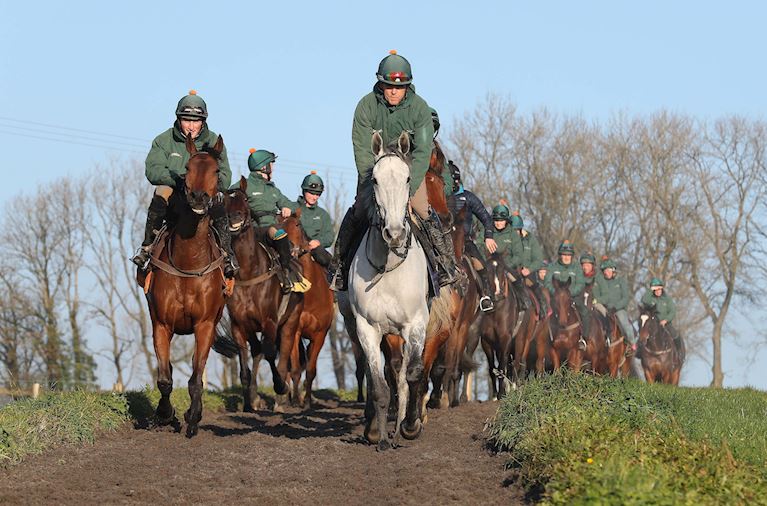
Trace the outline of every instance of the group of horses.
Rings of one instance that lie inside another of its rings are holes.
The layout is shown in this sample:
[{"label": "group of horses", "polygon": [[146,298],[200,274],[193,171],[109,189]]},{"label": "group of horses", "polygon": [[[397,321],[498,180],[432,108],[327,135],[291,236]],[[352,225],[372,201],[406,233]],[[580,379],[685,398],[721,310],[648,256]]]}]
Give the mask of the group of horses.
[{"label": "group of horses", "polygon": [[[431,279],[418,218],[409,208],[410,140],[406,132],[392,146],[386,146],[377,132],[370,141],[376,160],[371,176],[370,226],[354,254],[350,269],[348,291],[338,293],[338,305],[353,344],[357,368],[358,400],[365,401],[365,437],[381,451],[397,445],[401,437],[416,439],[427,420],[427,408],[454,406],[469,396],[469,373],[477,367],[471,357],[479,342],[487,356],[494,397],[504,396],[510,383],[520,381],[530,372],[544,373],[565,363],[572,369],[627,376],[632,372],[625,355],[626,342],[614,317],[592,326],[585,350],[579,350],[580,322],[566,283],[556,283],[545,314],[528,288],[528,302],[522,306],[510,284],[514,275],[499,256],[492,255],[486,263],[497,301],[493,313],[480,312],[478,285],[472,264],[463,254],[465,209],[453,217],[448,210],[442,173],[446,168],[445,157],[436,143],[425,179],[430,204],[451,231],[462,282],[440,289]],[[308,293],[283,293],[276,272],[279,267],[274,253],[264,243],[264,231],[253,224],[248,204],[245,178],[224,196],[234,251],[241,268],[233,284],[226,282],[222,269],[222,254],[216,243],[208,213],[218,192],[218,158],[224,148],[221,136],[213,147],[199,152],[190,138],[185,144],[191,158],[171,202],[172,216],[167,229],[157,235],[149,273],[138,271],[137,280],[147,295],[158,367],[157,386],[162,395],[155,413],[155,424],[180,426],[169,398],[173,387],[170,346],[174,334],[194,334],[193,372],[189,380],[190,407],[184,415],[187,437],[196,435],[202,415],[202,376],[211,347],[226,355],[239,357],[244,412],[264,408],[265,402],[258,394],[254,367],[263,357],[270,365],[278,410],[287,401],[310,407],[318,356],[336,313],[325,269],[311,259],[309,240],[300,224],[300,211],[279,221],[290,239],[295,265],[312,284]],[[677,383],[682,358],[651,312],[642,314],[640,336],[646,380]],[[216,335],[216,326],[226,306],[231,320],[232,341]],[[396,422],[393,433],[386,429],[391,417]],[[300,377],[305,372],[304,391],[300,389]],[[595,323],[602,317],[594,311]]]}]

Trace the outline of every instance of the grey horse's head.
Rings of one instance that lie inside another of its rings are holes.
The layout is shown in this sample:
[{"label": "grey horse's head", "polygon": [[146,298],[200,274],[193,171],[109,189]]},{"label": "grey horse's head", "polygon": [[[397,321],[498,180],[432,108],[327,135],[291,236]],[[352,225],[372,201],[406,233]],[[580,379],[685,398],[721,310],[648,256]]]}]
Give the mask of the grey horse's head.
[{"label": "grey horse's head", "polygon": [[380,134],[376,131],[372,137],[372,150],[376,157],[376,161],[372,171],[372,185],[380,221],[382,236],[384,240],[390,248],[398,248],[404,246],[407,240],[409,226],[407,221],[410,181],[410,139],[407,132],[402,132],[396,144],[385,148]]}]

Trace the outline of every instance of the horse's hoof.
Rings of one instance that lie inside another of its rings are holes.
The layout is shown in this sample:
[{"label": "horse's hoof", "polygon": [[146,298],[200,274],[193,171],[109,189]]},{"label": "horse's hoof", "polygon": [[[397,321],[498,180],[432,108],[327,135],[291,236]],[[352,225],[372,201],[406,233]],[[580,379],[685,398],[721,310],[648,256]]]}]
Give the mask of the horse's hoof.
[{"label": "horse's hoof", "polygon": [[163,426],[172,425],[178,422],[176,415],[175,408],[171,408],[171,411],[169,415],[162,415],[155,411],[154,422],[154,426]]},{"label": "horse's hoof", "polygon": [[187,425],[186,436],[187,438],[191,438],[198,434],[198,425],[196,424],[190,424],[192,425]]},{"label": "horse's hoof", "polygon": [[392,448],[392,444],[390,443],[388,439],[380,439],[382,440],[378,441],[377,447],[377,451],[380,452],[388,450]]},{"label": "horse's hoof", "polygon": [[426,407],[430,409],[439,409],[441,408],[441,404],[440,399],[438,399],[430,397],[428,403],[427,401]]},{"label": "horse's hoof", "polygon": [[369,443],[374,444],[378,443],[380,440],[380,435],[378,429],[370,426],[366,427],[364,431],[364,436],[368,441]]},{"label": "horse's hoof", "polygon": [[408,427],[406,423],[403,423],[400,427],[400,432],[403,437],[408,440],[413,440],[419,437],[419,436],[422,431],[423,425],[420,419],[416,419],[412,427]]}]

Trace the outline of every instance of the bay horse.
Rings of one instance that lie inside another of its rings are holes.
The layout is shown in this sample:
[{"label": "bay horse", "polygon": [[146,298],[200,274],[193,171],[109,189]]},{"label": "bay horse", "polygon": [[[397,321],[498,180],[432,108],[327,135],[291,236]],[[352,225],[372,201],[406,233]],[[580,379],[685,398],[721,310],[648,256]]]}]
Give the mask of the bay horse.
[{"label": "bay horse", "polygon": [[137,281],[145,288],[152,325],[153,339],[158,365],[157,386],[161,395],[155,414],[158,425],[179,425],[170,398],[173,386],[170,352],[171,340],[175,334],[195,334],[195,349],[192,359],[193,371],[188,382],[190,406],[184,415],[187,437],[196,436],[202,415],[202,377],[215,333],[215,327],[222,315],[225,303],[223,288],[224,278],[221,267],[223,258],[213,236],[209,212],[218,192],[219,158],[224,148],[223,139],[219,136],[214,146],[204,151],[197,150],[192,138],[188,135],[185,147],[191,156],[186,167],[186,173],[171,199],[171,209],[175,222],[166,234],[161,234],[150,261],[154,268],[148,275],[138,270]]},{"label": "bay horse", "polygon": [[375,156],[375,164],[372,170],[372,195],[362,201],[371,201],[371,225],[354,255],[350,268],[348,296],[356,327],[357,335],[367,361],[366,373],[367,385],[366,420],[365,435],[371,443],[377,442],[379,452],[391,448],[392,444],[386,429],[390,393],[381,359],[381,342],[386,334],[400,335],[404,341],[401,371],[397,374],[398,406],[394,444],[399,441],[400,435],[408,439],[415,439],[420,434],[422,426],[418,396],[424,368],[422,356],[429,317],[427,260],[422,247],[414,238],[408,218],[409,187],[411,159],[409,134],[403,132],[394,146],[384,147],[381,135],[376,131],[372,137],[372,150]]},{"label": "bay horse", "polygon": [[608,369],[607,363],[608,353],[607,333],[609,330],[609,323],[594,307],[592,301],[592,296],[593,284],[585,287],[583,292],[577,297],[584,297],[586,306],[591,322],[588,335],[583,337],[586,343],[586,349],[582,351],[582,365],[586,365],[588,370],[596,374],[605,374]]},{"label": "bay horse", "polygon": [[[315,261],[310,253],[308,237],[300,222],[301,208],[294,215],[282,220],[281,224],[293,246],[295,256],[301,264],[304,276],[311,283],[311,287],[304,295],[304,301],[295,333],[290,362],[290,372],[293,385],[292,397],[291,401],[303,407],[306,403],[311,408],[312,400],[312,385],[316,376],[318,356],[335,317],[333,293],[330,289],[325,268]],[[310,341],[305,353],[305,361],[301,361],[302,338]],[[304,395],[300,393],[300,379],[304,368],[306,372]]]},{"label": "bay horse", "polygon": [[626,356],[627,342],[618,321],[614,311],[608,310],[606,318],[607,329],[606,356],[605,363],[606,361],[607,372],[613,378],[620,376],[625,378],[631,376],[632,373],[630,360]]},{"label": "bay horse", "polygon": [[[275,269],[279,269],[262,243],[265,239],[265,231],[256,228],[252,220],[247,198],[247,180],[241,176],[239,187],[229,191],[225,196],[225,205],[229,218],[233,249],[240,265],[233,292],[227,303],[235,346],[226,343],[223,335],[216,338],[216,351],[230,357],[239,355],[240,377],[243,390],[243,411],[250,412],[266,406],[258,393],[256,376],[249,367],[248,346],[256,369],[262,353],[269,363],[272,373],[274,390],[278,397],[275,402],[275,410],[280,410],[279,402],[287,391],[286,382],[290,357],[304,302],[303,294],[293,292],[283,295]],[[260,332],[262,336],[261,341],[256,334]],[[280,357],[277,362],[277,349]]]},{"label": "bay horse", "polygon": [[655,308],[640,307],[639,355],[647,384],[659,382],[678,386],[681,370],[685,357],[685,348],[682,340],[678,350],[669,331],[661,325]]},{"label": "bay horse", "polygon": [[510,364],[514,342],[514,336],[520,314],[518,302],[510,285],[509,272],[502,257],[497,252],[489,256],[487,263],[488,275],[495,290],[496,301],[494,312],[482,315],[479,331],[481,338],[481,344],[488,361],[488,370],[492,387],[492,397],[499,400],[506,394],[507,380],[515,376]]},{"label": "bay horse", "polygon": [[553,313],[550,322],[551,326],[552,338],[550,349],[550,356],[554,370],[558,370],[561,366],[562,361],[565,360],[570,368],[575,371],[580,371],[583,356],[578,347],[578,342],[581,330],[581,321],[569,290],[571,279],[562,282],[553,277],[552,282],[554,288],[551,305]]},{"label": "bay horse", "polygon": [[[543,374],[545,370],[545,360],[550,352],[550,314],[542,314],[540,304],[537,300],[531,287],[525,286],[525,292],[530,303],[530,308],[525,313],[515,340],[513,359],[513,365],[518,379],[526,378],[528,372],[534,371],[538,374]],[[550,294],[547,289],[543,288],[539,291],[546,299],[547,305],[551,308]]]}]

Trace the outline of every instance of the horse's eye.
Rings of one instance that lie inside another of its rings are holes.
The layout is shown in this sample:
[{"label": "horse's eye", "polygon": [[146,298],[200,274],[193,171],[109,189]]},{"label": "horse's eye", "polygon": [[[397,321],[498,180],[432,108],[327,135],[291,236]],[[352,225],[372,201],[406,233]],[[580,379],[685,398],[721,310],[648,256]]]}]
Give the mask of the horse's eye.
[{"label": "horse's eye", "polygon": [[406,182],[409,183],[410,183],[411,178],[409,177],[408,177]]},{"label": "horse's eye", "polygon": [[378,183],[377,184],[377,180],[376,178],[372,178],[372,183],[373,185],[377,185]]}]

